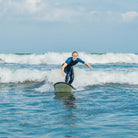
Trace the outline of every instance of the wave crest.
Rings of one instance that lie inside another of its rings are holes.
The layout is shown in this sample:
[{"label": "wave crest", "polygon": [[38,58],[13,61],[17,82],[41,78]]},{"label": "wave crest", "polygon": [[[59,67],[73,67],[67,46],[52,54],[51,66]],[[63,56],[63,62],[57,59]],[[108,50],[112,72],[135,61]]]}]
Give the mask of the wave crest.
[{"label": "wave crest", "polygon": [[[43,64],[53,64],[57,65],[58,64],[62,64],[67,58],[71,56],[71,53],[64,53],[48,52],[49,53],[41,54],[7,54],[0,54],[0,63],[5,63],[22,64],[38,64],[36,65]],[[120,53],[115,53],[97,54],[89,54],[81,52],[79,53],[79,57],[83,59],[84,61],[89,63],[92,64],[138,64],[138,56],[137,54],[127,53],[126,54]]]},{"label": "wave crest", "polygon": [[[104,70],[88,71],[84,69],[75,68],[75,79],[73,83],[74,86],[77,87],[82,87],[94,85],[100,85],[110,83],[127,84],[134,85],[138,85],[138,70],[108,70],[110,71]],[[23,83],[28,81],[31,82],[39,82],[46,81],[47,83],[51,83],[53,84],[60,81],[64,81],[64,77],[61,76],[61,70],[59,69],[55,69],[43,71],[26,69],[21,69],[13,70],[6,68],[0,68],[0,83]]]}]

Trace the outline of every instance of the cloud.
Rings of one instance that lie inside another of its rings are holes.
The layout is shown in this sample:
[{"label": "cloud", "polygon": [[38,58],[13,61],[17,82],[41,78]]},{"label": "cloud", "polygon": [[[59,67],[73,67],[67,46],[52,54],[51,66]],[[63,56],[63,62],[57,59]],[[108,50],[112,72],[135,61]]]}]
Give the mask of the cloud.
[{"label": "cloud", "polygon": [[130,12],[122,13],[121,15],[124,22],[131,22],[135,19],[138,18],[138,12],[134,11],[128,11]]},{"label": "cloud", "polygon": [[138,19],[138,12],[134,11],[129,11],[125,13],[120,12],[104,11],[103,12],[99,11],[92,11],[89,13],[89,17],[91,21],[99,22],[114,23],[130,23],[135,21],[135,19]]},{"label": "cloud", "polygon": [[125,13],[109,11],[104,11],[87,9],[87,7],[83,7],[83,5],[77,5],[73,6],[69,5],[62,5],[64,4],[51,1],[47,0],[0,0],[0,18],[4,17],[4,19],[13,20],[23,20],[47,22],[72,22],[76,21],[80,22],[84,21],[85,22],[91,22],[98,23],[96,22],[103,23],[122,23],[131,22],[138,17],[138,12],[134,11],[130,11]]},{"label": "cloud", "polygon": [[61,7],[60,4],[56,3],[52,3],[47,0],[19,0],[21,1],[15,0],[6,0],[6,2],[1,0],[0,1],[2,4],[2,6],[0,6],[1,10],[1,14],[0,15],[6,16],[9,20],[10,17],[10,19],[14,18],[15,19],[23,19],[25,18],[31,20],[47,21],[51,22],[56,21],[71,21],[71,19],[79,15],[79,13],[78,11],[71,8]]},{"label": "cloud", "polygon": [[42,11],[46,6],[46,4],[43,5],[43,1],[41,0],[19,0],[21,1],[13,0],[5,0],[7,1],[3,1],[1,2],[1,6],[0,8],[3,10],[0,10],[4,12],[2,13],[8,16],[8,15],[12,16],[10,15],[14,16],[21,15],[19,16],[26,15],[24,16],[29,15],[31,15]]}]

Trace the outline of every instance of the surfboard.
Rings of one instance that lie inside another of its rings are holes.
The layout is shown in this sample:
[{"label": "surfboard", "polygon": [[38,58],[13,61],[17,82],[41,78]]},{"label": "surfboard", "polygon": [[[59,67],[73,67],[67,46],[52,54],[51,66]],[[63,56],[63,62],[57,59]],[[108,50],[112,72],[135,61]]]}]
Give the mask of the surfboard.
[{"label": "surfboard", "polygon": [[68,84],[64,82],[58,82],[54,84],[55,92],[73,92],[75,89],[73,86]]}]

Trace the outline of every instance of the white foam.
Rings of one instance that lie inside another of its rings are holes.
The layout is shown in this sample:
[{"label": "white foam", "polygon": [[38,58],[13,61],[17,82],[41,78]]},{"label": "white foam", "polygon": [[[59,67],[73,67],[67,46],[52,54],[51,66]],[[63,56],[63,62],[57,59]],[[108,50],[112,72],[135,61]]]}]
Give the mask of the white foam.
[{"label": "white foam", "polygon": [[35,91],[44,92],[53,92],[54,91],[54,87],[53,84],[49,83],[47,83],[43,85],[38,88],[35,88]]},{"label": "white foam", "polygon": [[116,64],[120,63],[131,64],[135,63],[133,64],[138,64],[138,55],[130,53],[131,54],[127,53],[123,54],[125,53],[114,53],[98,54],[88,54],[88,55],[84,53],[81,53],[80,56],[84,58],[83,59],[89,63],[94,64],[114,64],[118,63]]},{"label": "white foam", "polygon": [[120,70],[107,71],[103,70],[95,71],[88,71],[81,69],[76,69],[76,75],[74,83],[74,85],[78,87],[82,86],[82,87],[94,85],[99,85],[111,83],[117,84],[116,83],[120,84],[124,84],[137,85],[138,83],[138,70],[131,71],[127,70],[122,70],[118,71]]},{"label": "white foam", "polygon": [[[86,86],[100,85],[112,83],[115,84],[125,84],[134,85],[138,85],[138,70],[129,71],[127,70],[116,70],[110,71],[112,70],[107,71],[103,70],[95,71],[88,71],[83,69],[75,68],[75,79],[72,85],[76,87],[74,88],[77,88],[77,91],[81,91],[85,89]],[[53,69],[52,72],[51,70],[47,76],[48,80],[48,81],[53,83],[60,81],[64,81],[64,77],[62,77],[59,70],[56,71],[56,73]],[[43,92],[48,91],[53,91],[53,86],[52,88],[51,84],[44,84],[44,85],[37,89],[37,91]]]},{"label": "white foam", "polygon": [[31,81],[37,82],[35,81],[40,82],[46,80],[46,73],[43,71],[44,72],[36,70],[23,69],[13,70],[6,68],[0,68],[0,83],[23,83],[28,81],[32,82]]},{"label": "white foam", "polygon": [[[34,54],[26,55],[8,54],[0,54],[0,63],[6,63],[23,64],[62,64],[67,58],[71,56],[71,53],[64,53],[48,52],[49,53],[41,54]],[[89,63],[92,64],[114,64],[118,63],[133,64],[138,64],[138,56],[137,54],[127,53],[126,54],[120,53],[115,53],[97,54],[89,54],[81,52],[79,52],[79,57],[83,59],[84,61]]]},{"label": "white foam", "polygon": [[[76,68],[75,69],[75,79],[72,85],[76,87],[78,89],[82,89],[87,86],[99,85],[111,83],[118,84],[123,84],[138,85],[138,69],[132,70],[126,70],[128,69],[122,70],[95,70],[89,71],[84,69]],[[56,69],[43,71],[26,69],[21,69],[13,70],[6,68],[0,68],[0,83],[24,83],[29,81],[32,82],[39,82],[44,81],[47,83],[42,86],[39,88],[35,90],[39,91],[38,90],[42,92],[45,91],[53,91],[53,84],[57,82],[62,82],[64,81],[64,77],[62,77],[60,69]]]},{"label": "white foam", "polygon": [[64,81],[64,77],[61,76],[61,71],[60,69],[56,69],[44,71],[42,71],[34,69],[35,70],[27,69],[20,69],[14,70],[7,68],[0,68],[0,83],[17,83],[34,82],[41,82],[43,81],[50,82],[54,83],[58,81]]}]

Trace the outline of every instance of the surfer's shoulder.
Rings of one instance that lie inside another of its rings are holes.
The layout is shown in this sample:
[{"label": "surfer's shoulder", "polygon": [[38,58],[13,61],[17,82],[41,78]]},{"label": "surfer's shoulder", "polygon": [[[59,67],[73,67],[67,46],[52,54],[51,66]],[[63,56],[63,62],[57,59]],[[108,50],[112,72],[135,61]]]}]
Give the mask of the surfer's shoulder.
[{"label": "surfer's shoulder", "polygon": [[72,59],[72,57],[69,57],[66,61],[67,64],[71,63]]},{"label": "surfer's shoulder", "polygon": [[77,58],[77,62],[81,62],[83,64],[86,62],[82,60],[83,59]]}]

